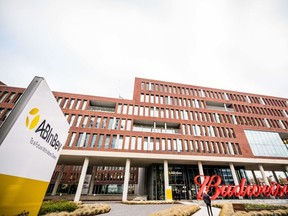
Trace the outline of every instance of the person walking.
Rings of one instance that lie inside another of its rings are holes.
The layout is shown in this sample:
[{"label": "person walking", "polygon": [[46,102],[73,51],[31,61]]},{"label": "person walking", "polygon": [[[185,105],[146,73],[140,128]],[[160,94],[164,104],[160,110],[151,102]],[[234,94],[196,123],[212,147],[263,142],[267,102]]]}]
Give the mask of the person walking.
[{"label": "person walking", "polygon": [[206,204],[208,213],[209,216],[213,216],[213,214],[211,204],[211,199],[209,195],[208,195],[206,191],[204,191],[203,196],[204,203]]}]

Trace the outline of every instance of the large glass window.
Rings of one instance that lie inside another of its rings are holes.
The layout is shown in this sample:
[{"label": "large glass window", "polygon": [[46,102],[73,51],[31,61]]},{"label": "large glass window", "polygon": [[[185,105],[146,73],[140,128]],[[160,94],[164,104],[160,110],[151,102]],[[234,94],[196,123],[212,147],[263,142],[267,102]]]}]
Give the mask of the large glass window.
[{"label": "large glass window", "polygon": [[251,148],[254,155],[259,156],[265,156],[284,157],[288,157],[288,150],[282,140],[278,133],[273,132],[255,131],[245,130],[245,134],[247,138]]}]

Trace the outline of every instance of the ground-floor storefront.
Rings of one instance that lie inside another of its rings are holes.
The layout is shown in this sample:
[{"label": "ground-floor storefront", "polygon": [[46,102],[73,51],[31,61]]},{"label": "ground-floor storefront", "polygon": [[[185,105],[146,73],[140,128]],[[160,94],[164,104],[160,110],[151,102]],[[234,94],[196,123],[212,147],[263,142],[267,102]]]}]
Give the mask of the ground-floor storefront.
[{"label": "ground-floor storefront", "polygon": [[[63,169],[59,170],[59,174],[55,182],[51,182],[47,191],[47,194],[55,195],[60,193],[75,194],[74,200],[79,200],[81,195],[85,194],[96,197],[102,195],[121,195],[124,202],[129,195],[144,197],[151,200],[168,200],[167,189],[170,189],[172,193],[172,199],[191,200],[197,199],[197,193],[199,193],[199,178],[197,184],[195,177],[200,176],[218,176],[221,180],[220,185],[231,186],[240,185],[241,179],[245,179],[245,185],[271,185],[271,181],[277,183],[282,187],[288,184],[288,161],[284,160],[232,158],[206,158],[202,157],[196,158],[179,156],[177,157],[170,157],[166,155],[153,156],[151,159],[147,154],[140,158],[141,155],[126,155],[131,157],[126,159],[123,154],[119,155],[115,154],[103,157],[103,155],[72,155],[70,153],[60,158],[59,163],[62,163],[62,167],[76,164],[81,167],[79,173],[78,179],[70,184],[64,184],[61,181]],[[101,172],[96,168],[100,165],[109,167],[109,165],[115,167]],[[219,195],[218,199],[239,199],[239,196],[232,195],[228,197]],[[260,195],[254,197],[255,193],[253,195],[240,197],[245,199],[262,198],[268,197]],[[96,177],[99,173],[106,178],[106,182],[101,181]],[[208,191],[212,194],[216,191],[212,184]],[[115,171],[117,166],[122,172]],[[108,181],[106,177],[110,179],[115,181]]]}]

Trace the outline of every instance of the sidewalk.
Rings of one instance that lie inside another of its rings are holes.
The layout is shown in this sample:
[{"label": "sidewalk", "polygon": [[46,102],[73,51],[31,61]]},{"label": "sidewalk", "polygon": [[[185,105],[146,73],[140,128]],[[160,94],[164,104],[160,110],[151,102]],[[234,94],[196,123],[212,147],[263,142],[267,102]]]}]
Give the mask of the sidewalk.
[{"label": "sidewalk", "polygon": [[[199,206],[201,209],[194,214],[192,215],[195,216],[208,216],[207,207],[205,206],[206,207],[202,206]],[[219,208],[212,207],[213,216],[219,216],[221,209]]]},{"label": "sidewalk", "polygon": [[[198,205],[201,209],[194,214],[192,215],[195,216],[209,216],[207,210],[207,208],[205,204],[200,202],[198,204],[187,201],[182,201],[184,202],[179,202],[185,205]],[[213,216],[219,216],[221,209],[219,208],[212,207]]]}]

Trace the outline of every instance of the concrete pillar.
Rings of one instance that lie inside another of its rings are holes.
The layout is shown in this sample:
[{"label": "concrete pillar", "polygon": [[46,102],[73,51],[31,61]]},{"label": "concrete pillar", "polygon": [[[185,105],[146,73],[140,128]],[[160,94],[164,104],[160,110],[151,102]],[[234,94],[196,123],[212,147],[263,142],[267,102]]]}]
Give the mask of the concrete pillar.
[{"label": "concrete pillar", "polygon": [[[201,161],[198,161],[198,163],[199,175],[205,176],[204,175],[203,166]],[[199,178],[201,179],[201,183],[203,183],[204,179],[204,177]]]},{"label": "concrete pillar", "polygon": [[236,173],[233,163],[229,163],[230,168],[234,182],[234,185],[239,185],[239,183]]},{"label": "concrete pillar", "polygon": [[94,187],[95,177],[96,171],[96,167],[93,167],[92,172],[92,174],[89,188],[88,195],[92,195]]},{"label": "concrete pillar", "polygon": [[165,196],[165,200],[167,200],[167,195],[166,193],[169,186],[169,181],[168,166],[168,161],[166,160],[164,160],[164,184]]},{"label": "concrete pillar", "polygon": [[259,165],[259,169],[261,173],[263,179],[265,183],[265,185],[270,185],[265,173],[265,171],[262,165]]},{"label": "concrete pillar", "polygon": [[60,170],[60,171],[57,177],[55,184],[53,188],[52,194],[50,195],[56,195],[58,187],[62,178],[63,173],[64,169],[64,164],[62,164]]},{"label": "concrete pillar", "polygon": [[145,188],[145,168],[139,167],[138,170],[138,183],[136,189],[136,194],[141,196],[145,195],[144,188],[145,190],[144,186]]},{"label": "concrete pillar", "polygon": [[125,171],[124,182],[123,192],[122,197],[122,201],[124,201],[122,202],[127,201],[128,191],[129,182],[130,178],[130,159],[126,159]]},{"label": "concrete pillar", "polygon": [[89,162],[89,158],[87,157],[85,157],[81,172],[81,173],[78,184],[76,192],[74,199],[74,202],[76,202],[80,201],[81,194],[85,178]]},{"label": "concrete pillar", "polygon": [[[233,163],[229,163],[230,168],[232,175],[235,187],[237,185],[239,185],[238,177],[237,176]],[[243,197],[241,196],[237,197],[240,199],[243,199]]]}]

